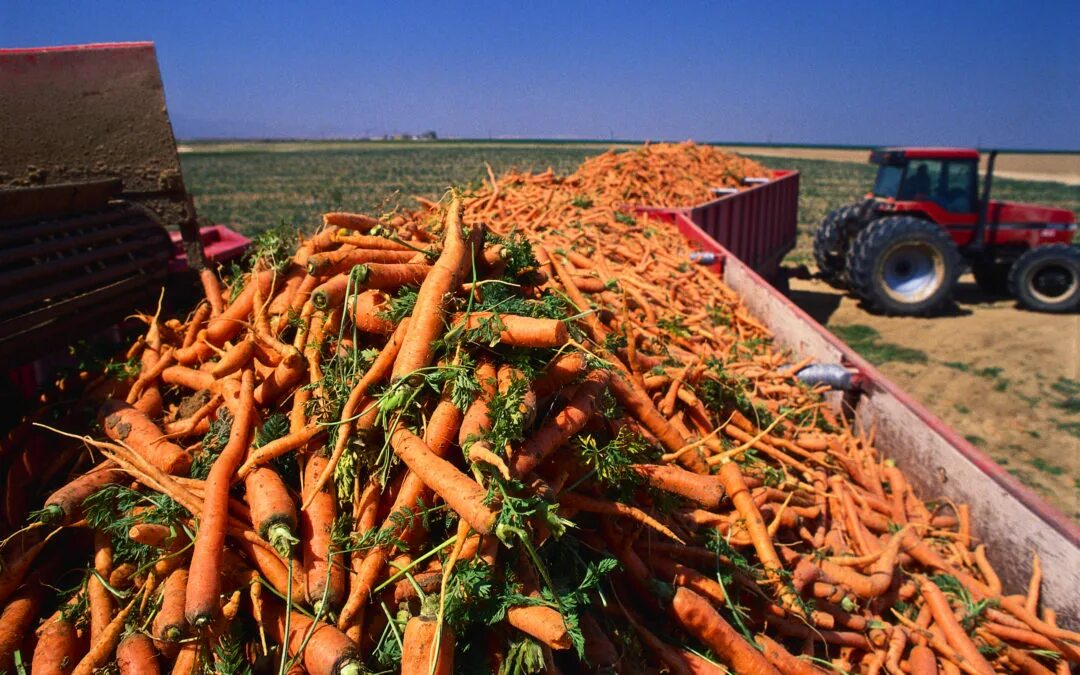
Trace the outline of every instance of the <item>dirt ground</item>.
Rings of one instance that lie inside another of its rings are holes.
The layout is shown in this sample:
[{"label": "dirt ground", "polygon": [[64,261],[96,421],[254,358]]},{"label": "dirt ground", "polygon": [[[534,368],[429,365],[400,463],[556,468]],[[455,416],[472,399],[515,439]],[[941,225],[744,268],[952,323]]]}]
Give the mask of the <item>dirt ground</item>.
[{"label": "dirt ground", "polygon": [[932,318],[883,317],[869,314],[852,298],[818,280],[791,280],[792,299],[878,365],[884,373],[1024,483],[1075,520],[1080,520],[1080,315],[1044,315],[1018,309],[1012,300],[987,297],[976,288],[970,274],[962,278],[951,315]]}]

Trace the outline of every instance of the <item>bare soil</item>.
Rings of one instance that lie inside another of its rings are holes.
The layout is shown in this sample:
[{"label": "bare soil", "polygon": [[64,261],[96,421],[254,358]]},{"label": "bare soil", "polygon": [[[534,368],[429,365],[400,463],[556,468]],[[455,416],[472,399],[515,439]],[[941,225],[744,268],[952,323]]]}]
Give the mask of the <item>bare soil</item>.
[{"label": "bare soil", "polygon": [[792,299],[839,335],[867,330],[851,326],[869,327],[879,336],[854,346],[879,364],[881,371],[1028,486],[1073,519],[1080,521],[1080,315],[1047,315],[1017,309],[1014,300],[988,297],[980,292],[969,275],[961,278],[956,305],[948,315],[931,318],[887,317],[871,315],[856,300],[818,280],[791,280]]}]

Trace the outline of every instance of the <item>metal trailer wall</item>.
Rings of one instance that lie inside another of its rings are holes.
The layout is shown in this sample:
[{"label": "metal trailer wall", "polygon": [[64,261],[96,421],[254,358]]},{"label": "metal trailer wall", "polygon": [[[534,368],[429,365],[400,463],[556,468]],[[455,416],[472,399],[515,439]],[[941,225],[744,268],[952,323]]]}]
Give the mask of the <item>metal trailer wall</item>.
[{"label": "metal trailer wall", "polygon": [[[987,546],[988,555],[1004,585],[1006,593],[1025,593],[1031,572],[1032,553],[1039,552],[1043,568],[1042,594],[1057,611],[1061,624],[1073,630],[1080,630],[1080,528],[1018,481],[945,424],[768,283],[750,267],[713,240],[684,214],[655,212],[651,215],[674,225],[694,243],[718,256],[716,264],[710,266],[743,300],[751,314],[772,331],[778,343],[792,350],[798,357],[811,356],[819,363],[839,363],[855,371],[862,390],[854,404],[854,420],[864,429],[875,429],[875,444],[884,457],[893,458],[923,499],[945,498],[970,504],[974,535]],[[838,408],[841,399],[834,397],[829,400]]]}]

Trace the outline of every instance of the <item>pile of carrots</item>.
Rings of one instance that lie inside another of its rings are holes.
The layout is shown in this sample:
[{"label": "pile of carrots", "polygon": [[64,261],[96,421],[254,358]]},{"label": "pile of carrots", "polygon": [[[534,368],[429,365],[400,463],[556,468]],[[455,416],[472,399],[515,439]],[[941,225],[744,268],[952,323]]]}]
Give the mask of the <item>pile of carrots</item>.
[{"label": "pile of carrots", "polygon": [[[9,434],[4,449],[52,439],[47,460],[21,452],[22,476],[49,475],[60,484],[28,518],[13,518],[0,550],[0,672],[31,664],[33,673],[278,672],[344,675],[371,671],[422,674],[461,672],[904,673],[1064,672],[1080,659],[1080,635],[1058,626],[1053,610],[1042,602],[1038,572],[1024,594],[1001,586],[962,504],[925,504],[864,433],[793,376],[805,363],[771,345],[769,332],[716,277],[692,263],[690,246],[673,229],[621,210],[623,203],[700,201],[720,179],[697,174],[702,164],[724,166],[737,185],[744,160],[685,144],[601,155],[568,176],[511,172],[478,190],[381,218],[331,212],[311,238],[266,240],[251,254],[250,267],[223,283],[209,270],[201,274],[206,297],[184,320],[147,315],[147,331],[125,354],[128,376],[85,383],[78,408],[39,413]],[[98,410],[95,428],[74,426],[88,404]]]}]

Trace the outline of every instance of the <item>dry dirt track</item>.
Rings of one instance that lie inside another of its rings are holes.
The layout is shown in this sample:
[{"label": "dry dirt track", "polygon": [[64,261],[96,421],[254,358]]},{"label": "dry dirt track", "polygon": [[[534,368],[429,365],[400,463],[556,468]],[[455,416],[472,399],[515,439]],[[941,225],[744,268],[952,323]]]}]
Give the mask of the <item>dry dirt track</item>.
[{"label": "dry dirt track", "polygon": [[[1009,153],[999,155],[996,162],[995,174],[1003,177],[1021,180],[1053,181],[1073,185],[1080,185],[1080,154],[1073,153],[1067,154]],[[738,146],[727,149],[745,154],[863,163],[867,161],[868,149],[790,148],[765,146],[761,147]]]}]

